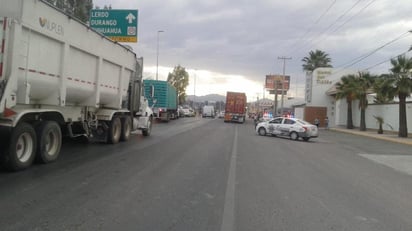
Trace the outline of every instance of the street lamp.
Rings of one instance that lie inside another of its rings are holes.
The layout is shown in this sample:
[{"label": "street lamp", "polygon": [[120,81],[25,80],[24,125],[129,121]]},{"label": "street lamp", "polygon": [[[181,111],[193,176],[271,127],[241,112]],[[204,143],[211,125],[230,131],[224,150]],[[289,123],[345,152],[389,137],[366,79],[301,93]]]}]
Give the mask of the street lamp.
[{"label": "street lamp", "polygon": [[159,51],[159,34],[165,31],[161,30],[158,30],[160,31],[157,31],[157,56],[156,71],[156,80],[158,80],[158,67]]},{"label": "street lamp", "polygon": [[194,110],[195,108],[196,93],[196,73],[197,69],[194,69],[194,91],[193,98],[193,102],[192,106]]}]

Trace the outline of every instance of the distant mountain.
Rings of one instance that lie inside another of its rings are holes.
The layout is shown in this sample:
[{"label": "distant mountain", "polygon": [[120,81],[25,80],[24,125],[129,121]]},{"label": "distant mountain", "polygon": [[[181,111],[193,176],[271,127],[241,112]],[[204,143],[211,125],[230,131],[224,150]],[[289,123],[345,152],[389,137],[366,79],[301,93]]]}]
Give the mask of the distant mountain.
[{"label": "distant mountain", "polygon": [[[215,101],[216,102],[221,101],[225,102],[226,100],[226,96],[215,94],[208,94],[210,95],[200,96],[196,96],[195,98],[195,102]],[[186,97],[187,101],[193,101],[194,98],[193,95],[189,95]]]}]

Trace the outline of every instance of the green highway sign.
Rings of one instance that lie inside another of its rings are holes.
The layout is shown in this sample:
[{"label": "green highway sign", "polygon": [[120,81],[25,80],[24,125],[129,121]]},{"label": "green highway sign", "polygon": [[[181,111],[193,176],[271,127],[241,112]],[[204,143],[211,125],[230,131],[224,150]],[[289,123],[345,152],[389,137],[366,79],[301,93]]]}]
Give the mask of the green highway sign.
[{"label": "green highway sign", "polygon": [[91,28],[103,34],[113,40],[119,42],[137,42],[137,34],[138,10],[110,10],[95,9],[91,10],[89,23]]}]

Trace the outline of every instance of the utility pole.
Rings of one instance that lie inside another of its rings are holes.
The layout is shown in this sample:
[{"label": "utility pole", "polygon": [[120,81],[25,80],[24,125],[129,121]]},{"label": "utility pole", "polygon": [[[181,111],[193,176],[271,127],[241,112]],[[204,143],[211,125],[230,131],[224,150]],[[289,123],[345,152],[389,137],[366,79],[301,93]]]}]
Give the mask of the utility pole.
[{"label": "utility pole", "polygon": [[283,109],[284,105],[283,107],[284,99],[284,92],[285,88],[284,90],[285,73],[286,60],[290,60],[293,58],[289,57],[281,56],[283,57],[278,57],[278,59],[282,59],[283,61],[283,70],[282,81],[281,85],[282,83],[281,102],[281,114],[283,117],[283,113],[284,107]]},{"label": "utility pole", "polygon": [[274,113],[273,111],[274,115],[272,116],[277,116],[278,102],[277,104],[278,98],[277,90],[278,88],[278,83],[277,79],[274,79]]}]

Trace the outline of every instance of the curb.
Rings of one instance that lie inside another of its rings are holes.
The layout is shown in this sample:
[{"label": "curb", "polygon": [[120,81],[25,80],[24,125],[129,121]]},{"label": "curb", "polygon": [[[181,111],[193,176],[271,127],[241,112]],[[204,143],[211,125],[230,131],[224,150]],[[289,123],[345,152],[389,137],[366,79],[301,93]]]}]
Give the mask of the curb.
[{"label": "curb", "polygon": [[361,136],[383,140],[401,144],[410,145],[412,146],[412,139],[410,138],[391,137],[386,136],[381,134],[371,134],[366,131],[367,132],[349,130],[349,129],[330,128],[329,130],[351,134]]}]

